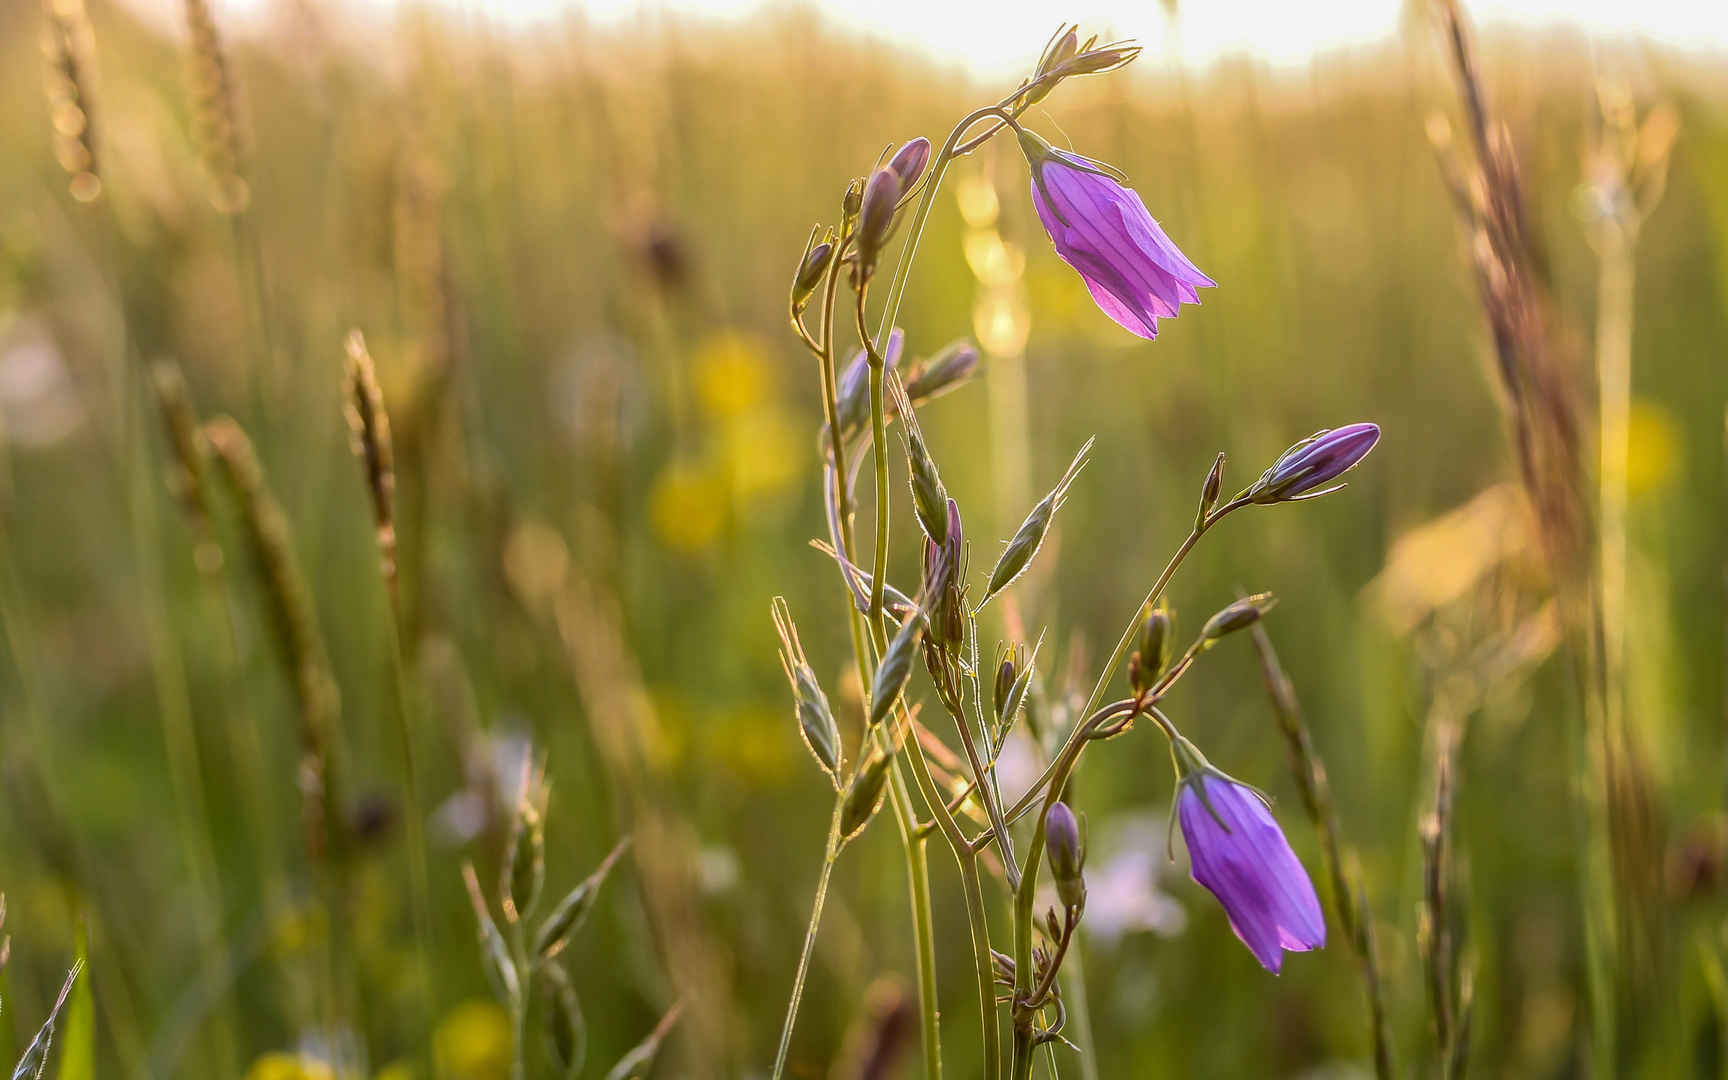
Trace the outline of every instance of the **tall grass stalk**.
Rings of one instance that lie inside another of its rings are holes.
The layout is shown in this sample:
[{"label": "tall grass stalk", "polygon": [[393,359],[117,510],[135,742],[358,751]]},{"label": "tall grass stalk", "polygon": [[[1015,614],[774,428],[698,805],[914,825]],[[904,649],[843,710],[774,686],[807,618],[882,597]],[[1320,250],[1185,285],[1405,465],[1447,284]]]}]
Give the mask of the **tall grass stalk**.
[{"label": "tall grass stalk", "polygon": [[346,338],[345,399],[353,449],[360,463],[372,509],[382,578],[388,598],[392,696],[402,758],[404,814],[406,824],[412,917],[419,970],[417,979],[427,1038],[425,1042],[434,1076],[441,1074],[441,1064],[431,1050],[430,1034],[435,1024],[437,1005],[425,817],[420,795],[416,761],[415,698],[408,676],[403,643],[407,633],[398,585],[395,498],[395,465],[390,423],[371,355],[359,330],[352,330]]},{"label": "tall grass stalk", "polygon": [[[162,582],[166,570],[155,488],[157,461],[145,429],[146,393],[128,300],[119,283],[117,249],[124,239],[107,201],[99,163],[93,105],[94,36],[81,0],[47,0],[44,7],[44,43],[49,65],[48,104],[61,143],[59,157],[68,177],[68,191],[93,228],[98,270],[114,302],[114,331],[108,373],[115,410],[108,431],[113,459],[123,479],[132,552],[136,559],[137,606],[146,638],[156,704],[184,857],[190,877],[192,916],[205,966],[214,972],[225,964],[223,888],[186,667]],[[215,1059],[224,1069],[236,1069],[235,1016],[230,1002],[221,1011],[213,1034]]]},{"label": "tall grass stalk", "polygon": [[238,506],[246,541],[259,574],[267,620],[278,645],[296,701],[299,751],[294,778],[302,796],[302,817],[308,855],[321,881],[328,950],[322,975],[324,1019],[334,1031],[349,1014],[352,968],[348,911],[352,895],[349,835],[339,739],[340,697],[306,578],[293,548],[288,521],[269,486],[248,436],[236,421],[219,416],[205,424],[205,435]]},{"label": "tall grass stalk", "polygon": [[1342,846],[1340,824],[1324,766],[1314,748],[1293,684],[1283,670],[1266,630],[1257,624],[1251,631],[1274,712],[1289,755],[1292,774],[1302,798],[1304,808],[1320,839],[1327,873],[1331,883],[1336,911],[1359,967],[1369,1005],[1369,1025],[1376,1076],[1381,1080],[1394,1080],[1394,1052],[1372,919],[1353,859]]}]

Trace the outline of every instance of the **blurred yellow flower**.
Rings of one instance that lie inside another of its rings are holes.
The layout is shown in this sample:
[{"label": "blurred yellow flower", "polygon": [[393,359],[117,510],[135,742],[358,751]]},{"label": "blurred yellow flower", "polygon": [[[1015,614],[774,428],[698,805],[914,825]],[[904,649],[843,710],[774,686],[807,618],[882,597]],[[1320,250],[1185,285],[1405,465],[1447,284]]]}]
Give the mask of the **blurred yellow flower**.
[{"label": "blurred yellow flower", "polygon": [[1667,410],[1651,402],[1641,400],[1633,403],[1628,418],[1627,491],[1633,497],[1661,489],[1673,479],[1681,454],[1680,442],[1676,427]]},{"label": "blurred yellow flower", "polygon": [[778,409],[769,407],[738,416],[729,423],[722,434],[722,449],[733,495],[742,502],[784,490],[801,475],[800,442],[792,425]]},{"label": "blurred yellow flower", "polygon": [[653,527],[663,543],[675,550],[692,554],[701,552],[714,544],[726,522],[728,497],[725,483],[707,462],[674,462],[667,465],[656,478],[650,498],[650,514]]},{"label": "blurred yellow flower", "polygon": [[245,1074],[245,1080],[333,1080],[334,1074],[326,1063],[283,1052],[269,1052],[258,1058]]},{"label": "blurred yellow flower", "polygon": [[510,1021],[505,1009],[496,1003],[483,1000],[471,1000],[456,1006],[440,1022],[434,1037],[438,1059],[444,1072],[457,1080],[500,1080],[508,1074],[512,1056]]},{"label": "blurred yellow flower", "polygon": [[699,401],[706,413],[717,418],[734,417],[749,411],[765,398],[768,389],[769,373],[766,353],[756,340],[734,331],[723,331],[707,338],[697,349],[694,361],[694,381]]}]

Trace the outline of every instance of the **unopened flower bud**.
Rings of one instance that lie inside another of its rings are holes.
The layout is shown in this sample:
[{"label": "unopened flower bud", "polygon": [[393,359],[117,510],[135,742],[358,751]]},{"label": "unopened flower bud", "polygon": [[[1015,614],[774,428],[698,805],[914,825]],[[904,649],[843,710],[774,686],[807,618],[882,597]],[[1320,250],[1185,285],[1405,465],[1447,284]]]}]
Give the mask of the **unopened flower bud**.
[{"label": "unopened flower bud", "polygon": [[804,652],[788,607],[783,598],[776,597],[772,606],[772,614],[781,643],[782,666],[793,692],[796,719],[802,739],[821,767],[837,786],[842,755],[838,726],[828,701]]},{"label": "unopened flower bud", "polygon": [[900,178],[899,198],[903,198],[910,192],[922,175],[929,161],[931,154],[931,144],[927,138],[920,136],[903,144],[886,166]]},{"label": "unopened flower bud", "polygon": [[544,788],[531,778],[517,808],[501,877],[500,891],[503,911],[507,921],[514,924],[528,917],[538,903],[545,877],[545,842],[543,808]]},{"label": "unopened flower bud", "polygon": [[915,611],[906,621],[889,645],[875,673],[872,683],[870,698],[869,726],[873,728],[885,720],[898,700],[910,676],[913,659],[918,653],[924,625],[923,617]]},{"label": "unopened flower bud", "polygon": [[890,759],[878,750],[863,764],[847,789],[842,808],[841,823],[841,837],[848,841],[863,829],[875,812],[882,800]]},{"label": "unopened flower bud", "polygon": [[1023,574],[1043,544],[1054,515],[1064,501],[1070,486],[1086,463],[1093,440],[1088,439],[1077,454],[1056,487],[1036,505],[1007,544],[992,571],[981,606]]},{"label": "unopened flower bud", "polygon": [[961,340],[947,346],[909,372],[905,380],[905,389],[908,397],[916,404],[920,404],[959,386],[975,374],[979,361],[978,349],[969,341]]},{"label": "unopened flower bud", "polygon": [[948,535],[951,502],[921,432],[915,425],[909,424],[905,439],[909,476],[917,519],[926,538],[938,544],[943,543]]},{"label": "unopened flower bud", "polygon": [[842,210],[844,222],[850,223],[856,219],[861,209],[864,186],[862,181],[855,178],[849,184],[843,197]]},{"label": "unopened flower bud", "polygon": [[1202,631],[1203,638],[1210,642],[1252,625],[1276,604],[1276,598],[1270,593],[1261,593],[1238,600],[1221,610],[1209,619]]},{"label": "unopened flower bud", "polygon": [[1372,423],[1356,423],[1341,428],[1324,430],[1286,450],[1250,489],[1249,496],[1254,503],[1267,504],[1317,497],[1337,489],[1326,486],[1357,464],[1374,448],[1380,436],[1379,426]]},{"label": "unopened flower bud", "polygon": [[1052,803],[1045,816],[1045,837],[1050,867],[1060,900],[1067,907],[1077,907],[1083,903],[1086,893],[1083,875],[1085,852],[1079,824],[1071,809],[1063,802]]},{"label": "unopened flower bud", "polygon": [[1144,693],[1152,688],[1168,664],[1172,643],[1172,620],[1167,610],[1160,606],[1151,610],[1142,621],[1137,640],[1137,648],[1130,663],[1130,684],[1137,693]]},{"label": "unopened flower bud", "polygon": [[900,176],[890,168],[877,169],[864,188],[858,219],[856,239],[859,272],[862,279],[867,279],[891,231],[901,186]]},{"label": "unopened flower bud", "polygon": [[800,264],[791,291],[791,300],[794,310],[802,310],[820,283],[829,266],[834,250],[834,243],[825,239],[811,247]]},{"label": "unopened flower bud", "polygon": [[995,719],[999,725],[1004,717],[1010,692],[1016,680],[1016,667],[1017,651],[1011,650],[1004,655],[997,670],[993,686],[992,702]]},{"label": "unopened flower bud", "polygon": [[1223,471],[1226,459],[1224,452],[1219,452],[1205,480],[1195,522],[1195,530],[1202,529],[1207,518],[1215,507],[1220,497]]},{"label": "unopened flower bud", "polygon": [[535,936],[533,950],[536,956],[546,959],[554,957],[566,947],[571,936],[580,928],[597,902],[599,892],[612,869],[629,845],[629,837],[618,843],[593,872],[568,893],[542,923]]},{"label": "unopened flower bud", "polygon": [[935,642],[942,645],[957,645],[965,639],[964,584],[964,537],[957,503],[951,498],[945,500],[947,527],[941,543],[925,538],[925,590],[930,608],[930,633]]}]

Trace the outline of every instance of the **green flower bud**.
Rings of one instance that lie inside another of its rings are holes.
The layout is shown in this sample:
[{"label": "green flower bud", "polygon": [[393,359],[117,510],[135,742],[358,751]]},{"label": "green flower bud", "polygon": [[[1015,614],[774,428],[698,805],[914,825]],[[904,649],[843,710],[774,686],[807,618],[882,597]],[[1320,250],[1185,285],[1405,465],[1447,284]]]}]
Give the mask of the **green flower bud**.
[{"label": "green flower bud", "polygon": [[1077,454],[1055,488],[1036,505],[1007,544],[992,571],[981,607],[1024,573],[1041,547],[1055,513],[1061,506],[1071,485],[1085,464],[1093,441],[1089,438]]},{"label": "green flower bud", "polygon": [[841,825],[841,839],[849,841],[861,831],[876,811],[882,801],[890,758],[877,750],[861,767],[847,789],[842,808]]},{"label": "green flower bud", "polygon": [[1202,631],[1202,637],[1209,643],[1255,623],[1277,603],[1272,593],[1261,593],[1238,600],[1220,611],[1209,619]]},{"label": "green flower bud", "polygon": [[924,618],[919,612],[912,612],[892,641],[876,670],[871,684],[869,726],[873,728],[883,722],[889,715],[908,681],[924,629]]},{"label": "green flower bud", "polygon": [[828,238],[809,247],[802,259],[794,279],[791,291],[791,303],[794,311],[802,311],[822,280],[827,270],[835,249],[832,239]]},{"label": "green flower bud", "polygon": [[1130,661],[1130,685],[1135,692],[1143,693],[1151,689],[1168,665],[1173,641],[1173,620],[1167,610],[1161,605],[1149,611],[1140,626],[1137,649]]}]

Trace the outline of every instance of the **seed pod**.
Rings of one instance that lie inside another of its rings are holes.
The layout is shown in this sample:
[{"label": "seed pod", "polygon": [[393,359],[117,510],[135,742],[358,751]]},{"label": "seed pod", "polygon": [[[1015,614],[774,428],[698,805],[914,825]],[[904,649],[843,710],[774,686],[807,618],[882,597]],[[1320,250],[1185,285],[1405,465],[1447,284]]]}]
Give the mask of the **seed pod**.
[{"label": "seed pod", "polygon": [[1033,509],[1008,543],[993,570],[980,609],[996,595],[1024,573],[1043,544],[1053,517],[1063,502],[1071,485],[1085,465],[1093,440],[1089,439],[1080,449],[1057,485]]},{"label": "seed pod", "polygon": [[860,768],[847,790],[842,808],[841,835],[843,841],[849,841],[860,832],[872,817],[882,801],[890,758],[877,750]]},{"label": "seed pod", "polygon": [[836,720],[828,701],[805,654],[784,598],[776,597],[770,608],[781,643],[780,659],[794,696],[795,716],[803,741],[833,784],[837,786],[842,757],[841,742]]},{"label": "seed pod", "polygon": [[569,939],[580,927],[596,903],[599,891],[616,862],[631,843],[627,837],[618,843],[593,872],[567,894],[541,924],[534,941],[534,954],[544,959],[549,959],[557,955],[568,943]]},{"label": "seed pod", "polygon": [[914,611],[905,621],[892,641],[877,668],[871,684],[869,726],[873,728],[885,720],[898,700],[910,676],[913,660],[917,656],[924,627],[923,613]]},{"label": "seed pod", "polygon": [[1208,516],[1217,504],[1221,492],[1222,476],[1226,458],[1224,452],[1219,452],[1209,472],[1203,486],[1203,490],[1196,516],[1194,529],[1198,530],[1202,528]]},{"label": "seed pod", "polygon": [[1059,801],[1052,804],[1046,814],[1045,825],[1045,837],[1052,876],[1062,903],[1069,909],[1083,904],[1086,892],[1082,873],[1085,860],[1085,847],[1079,823],[1071,810],[1065,803]]},{"label": "seed pod", "polygon": [[587,1029],[579,998],[568,974],[558,961],[547,961],[540,969],[552,986],[552,999],[546,1011],[546,1032],[553,1060],[559,1064],[561,1076],[574,1077],[580,1074],[586,1059],[587,1045]]},{"label": "seed pod", "polygon": [[1202,637],[1209,643],[1254,624],[1277,603],[1272,593],[1260,593],[1238,600],[1221,610],[1209,619],[1202,631]]},{"label": "seed pod", "polygon": [[1148,612],[1141,625],[1138,637],[1138,647],[1130,661],[1130,685],[1137,694],[1151,689],[1168,665],[1173,636],[1173,622],[1167,610],[1161,604]]}]

